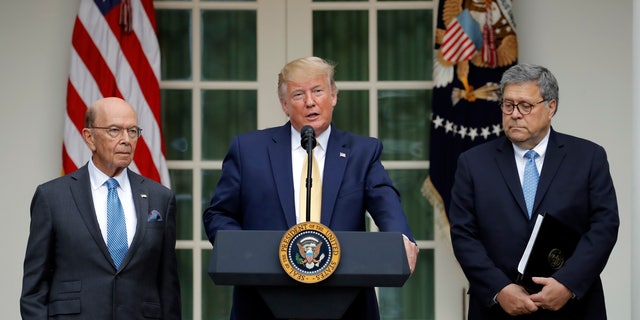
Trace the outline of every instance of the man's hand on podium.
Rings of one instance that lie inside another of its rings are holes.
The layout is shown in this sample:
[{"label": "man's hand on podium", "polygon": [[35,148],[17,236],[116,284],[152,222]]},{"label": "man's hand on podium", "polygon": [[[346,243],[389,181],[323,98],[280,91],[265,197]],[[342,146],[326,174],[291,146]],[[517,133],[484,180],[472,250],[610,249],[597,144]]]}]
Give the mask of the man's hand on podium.
[{"label": "man's hand on podium", "polygon": [[410,270],[410,274],[413,274],[416,264],[419,251],[417,244],[412,241],[407,237],[403,235],[404,244]]}]

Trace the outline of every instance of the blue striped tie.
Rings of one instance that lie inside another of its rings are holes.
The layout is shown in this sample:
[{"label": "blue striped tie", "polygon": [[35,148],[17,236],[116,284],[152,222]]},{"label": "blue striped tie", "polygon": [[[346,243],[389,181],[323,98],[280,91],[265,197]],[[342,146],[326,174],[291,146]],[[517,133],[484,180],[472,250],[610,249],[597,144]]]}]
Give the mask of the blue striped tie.
[{"label": "blue striped tie", "polygon": [[126,225],[123,208],[117,193],[118,182],[115,179],[111,178],[105,182],[108,188],[107,205],[107,246],[115,265],[118,270],[121,263],[127,252],[128,248]]},{"label": "blue striped tie", "polygon": [[523,191],[528,214],[530,219],[532,215],[532,210],[539,178],[539,174],[536,166],[535,159],[539,156],[536,152],[532,150],[528,150],[524,156],[527,160],[524,171],[523,186]]}]

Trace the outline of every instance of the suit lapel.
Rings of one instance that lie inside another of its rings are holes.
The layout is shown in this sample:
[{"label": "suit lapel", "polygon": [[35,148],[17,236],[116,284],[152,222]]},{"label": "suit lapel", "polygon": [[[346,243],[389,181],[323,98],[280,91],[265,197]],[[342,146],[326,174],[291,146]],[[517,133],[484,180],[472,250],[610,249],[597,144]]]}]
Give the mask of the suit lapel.
[{"label": "suit lapel", "polygon": [[[566,154],[563,149],[563,144],[554,130],[551,130],[543,165],[537,189],[532,212],[537,214],[541,202],[545,195]],[[504,143],[500,144],[497,150],[496,162],[510,191],[520,207],[525,217],[528,217],[521,184],[518,176],[514,158],[513,148],[510,141],[504,137]]]},{"label": "suit lapel", "polygon": [[498,169],[501,173],[506,184],[521,210],[523,217],[528,218],[528,214],[519,176],[515,161],[515,157],[512,144],[509,140],[504,137],[502,137],[503,142],[499,144],[497,148],[496,161]]},{"label": "suit lapel", "polygon": [[539,182],[534,203],[533,212],[536,212],[537,209],[549,188],[554,177],[558,171],[562,162],[566,155],[566,153],[563,148],[564,144],[554,130],[552,128],[550,135],[544,159],[544,162],[540,176]]},{"label": "suit lapel", "polygon": [[332,126],[331,133],[329,138],[328,147],[326,152],[322,182],[322,193],[321,222],[329,227],[335,205],[340,185],[343,180],[343,178],[350,153],[350,149],[345,139],[346,134]]},{"label": "suit lapel", "polygon": [[127,173],[130,183],[134,206],[136,211],[137,222],[136,227],[136,231],[131,244],[124,259],[121,266],[121,269],[126,266],[131,259],[135,254],[145,236],[147,229],[147,221],[149,210],[149,206],[148,199],[149,193],[144,183],[146,179],[128,169],[128,173]]},{"label": "suit lapel", "polygon": [[69,174],[73,181],[70,185],[70,190],[79,214],[80,215],[93,239],[105,258],[109,263],[113,264],[110,253],[109,253],[98,223],[92,197],[91,186],[87,164],[76,171]]},{"label": "suit lapel", "polygon": [[276,183],[276,187],[280,203],[283,210],[289,228],[296,224],[296,220],[295,199],[293,199],[294,191],[292,182],[293,180],[291,150],[291,126],[288,122],[287,124],[279,128],[272,137],[272,141],[268,141],[268,151],[272,174]]}]

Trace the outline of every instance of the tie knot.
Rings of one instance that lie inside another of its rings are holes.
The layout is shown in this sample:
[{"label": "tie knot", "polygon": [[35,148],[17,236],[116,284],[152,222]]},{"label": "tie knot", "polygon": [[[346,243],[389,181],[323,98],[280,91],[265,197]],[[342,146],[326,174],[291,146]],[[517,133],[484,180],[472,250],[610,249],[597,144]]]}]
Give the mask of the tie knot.
[{"label": "tie knot", "polygon": [[119,185],[119,183],[113,178],[111,178],[106,181],[107,188],[110,190],[112,190],[118,187]]},{"label": "tie knot", "polygon": [[534,150],[530,150],[526,152],[524,156],[526,158],[529,160],[534,160],[539,156]]}]

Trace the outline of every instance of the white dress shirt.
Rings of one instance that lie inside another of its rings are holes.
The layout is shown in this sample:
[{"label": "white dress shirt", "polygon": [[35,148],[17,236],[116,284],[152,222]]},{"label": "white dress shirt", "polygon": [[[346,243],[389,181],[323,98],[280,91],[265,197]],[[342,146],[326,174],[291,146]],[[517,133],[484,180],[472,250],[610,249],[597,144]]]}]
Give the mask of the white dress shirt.
[{"label": "white dress shirt", "polygon": [[[532,150],[536,152],[539,156],[535,160],[536,167],[540,175],[542,168],[550,134],[550,129],[546,135]],[[521,187],[524,181],[524,170],[527,160],[524,156],[528,149],[524,149],[512,144],[514,149],[514,154],[518,172],[521,184]]]},{"label": "white dress shirt", "polygon": [[[105,183],[110,177],[99,170],[90,159],[88,167],[94,206],[97,218],[105,244],[107,243],[107,201],[108,189]],[[124,212],[127,234],[128,245],[130,246],[136,231],[137,221],[136,213],[130,184],[127,173],[127,170],[123,170],[121,174],[112,178],[117,179],[119,186],[117,190]]]},{"label": "white dress shirt", "polygon": [[[301,186],[301,176],[304,160],[307,154],[305,149],[301,145],[301,137],[300,132],[296,131],[292,125],[291,129],[292,177],[293,175],[294,194],[296,214],[296,222],[300,224],[300,197],[301,187],[303,188],[302,192],[307,192],[304,189],[304,185]],[[331,130],[331,126],[327,130],[320,135],[316,137],[316,146],[313,150],[313,155],[316,159],[321,179],[323,179],[324,166],[326,153],[326,149]]]}]

